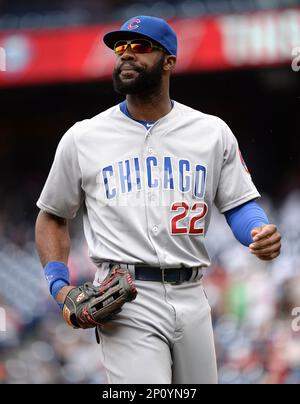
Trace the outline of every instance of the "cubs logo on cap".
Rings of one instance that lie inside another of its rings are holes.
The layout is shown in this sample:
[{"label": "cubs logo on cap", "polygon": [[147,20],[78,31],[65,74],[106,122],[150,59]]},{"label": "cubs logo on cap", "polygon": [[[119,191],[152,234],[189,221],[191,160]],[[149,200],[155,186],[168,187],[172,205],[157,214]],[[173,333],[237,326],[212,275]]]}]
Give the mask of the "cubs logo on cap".
[{"label": "cubs logo on cap", "polygon": [[176,34],[169,24],[163,19],[150,16],[135,16],[124,23],[119,30],[110,32],[105,35],[103,39],[104,43],[110,48],[113,49],[116,42],[120,40],[136,39],[141,38],[152,40],[162,47],[169,55],[177,55],[177,38]]},{"label": "cubs logo on cap", "polygon": [[141,21],[140,19],[135,19],[131,21],[128,25],[128,29],[135,29],[139,27],[139,25],[136,25],[142,22]]}]

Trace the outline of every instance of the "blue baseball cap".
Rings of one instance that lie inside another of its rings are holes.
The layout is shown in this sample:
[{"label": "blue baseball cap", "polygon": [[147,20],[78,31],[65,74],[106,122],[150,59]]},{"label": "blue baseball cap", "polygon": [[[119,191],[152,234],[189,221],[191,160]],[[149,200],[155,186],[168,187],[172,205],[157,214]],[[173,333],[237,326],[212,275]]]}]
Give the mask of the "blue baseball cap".
[{"label": "blue baseball cap", "polygon": [[113,50],[116,42],[120,40],[136,39],[141,38],[149,39],[155,42],[165,49],[168,54],[177,56],[177,37],[175,32],[165,20],[160,18],[149,16],[137,16],[131,18],[121,26],[120,30],[110,32],[104,35],[103,40],[106,45]]}]

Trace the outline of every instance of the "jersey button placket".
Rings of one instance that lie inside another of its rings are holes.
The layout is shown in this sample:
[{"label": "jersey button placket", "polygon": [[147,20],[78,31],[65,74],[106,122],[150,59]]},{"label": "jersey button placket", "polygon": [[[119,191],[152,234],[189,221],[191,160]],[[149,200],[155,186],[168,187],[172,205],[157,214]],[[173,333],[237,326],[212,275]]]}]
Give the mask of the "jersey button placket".
[{"label": "jersey button placket", "polygon": [[[157,254],[158,264],[160,264],[160,258],[156,247],[157,243],[156,239],[159,232],[159,226],[155,219],[155,215],[154,213],[157,208],[156,203],[158,201],[157,194],[158,188],[145,187],[146,194],[147,194],[145,199],[146,203],[145,207],[148,226],[149,232],[149,237],[154,248]],[[145,161],[149,156],[155,156],[155,151],[152,145],[152,139],[153,135],[152,130],[155,128],[151,128],[151,130],[147,131],[147,135],[145,136],[144,149],[144,157]],[[152,175],[152,179],[159,179],[158,170],[156,167],[152,167],[151,173]],[[148,183],[147,173],[145,173],[146,183],[147,185]]]},{"label": "jersey button placket", "polygon": [[154,234],[157,234],[158,230],[159,229],[157,225],[155,225],[152,230],[153,230]]}]

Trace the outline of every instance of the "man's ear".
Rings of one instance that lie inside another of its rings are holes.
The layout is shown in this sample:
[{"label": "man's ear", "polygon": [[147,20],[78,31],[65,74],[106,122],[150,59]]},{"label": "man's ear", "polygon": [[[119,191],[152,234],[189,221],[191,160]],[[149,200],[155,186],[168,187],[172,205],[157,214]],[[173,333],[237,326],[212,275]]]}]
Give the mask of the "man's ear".
[{"label": "man's ear", "polygon": [[166,55],[164,65],[164,70],[167,71],[172,71],[175,67],[177,58],[175,57],[177,56],[170,55]]}]

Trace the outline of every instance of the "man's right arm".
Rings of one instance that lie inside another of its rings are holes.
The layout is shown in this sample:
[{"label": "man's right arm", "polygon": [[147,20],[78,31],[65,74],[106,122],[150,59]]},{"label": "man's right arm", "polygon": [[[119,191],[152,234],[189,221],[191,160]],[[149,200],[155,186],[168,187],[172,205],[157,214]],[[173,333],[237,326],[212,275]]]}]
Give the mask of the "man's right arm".
[{"label": "man's right arm", "polygon": [[[42,266],[44,267],[51,262],[60,262],[67,265],[70,249],[70,238],[67,220],[45,212],[40,211],[37,218],[36,223],[35,231],[36,245]],[[74,286],[64,286],[59,291],[55,298],[57,302],[62,304],[65,300],[65,298],[68,293]]]}]

